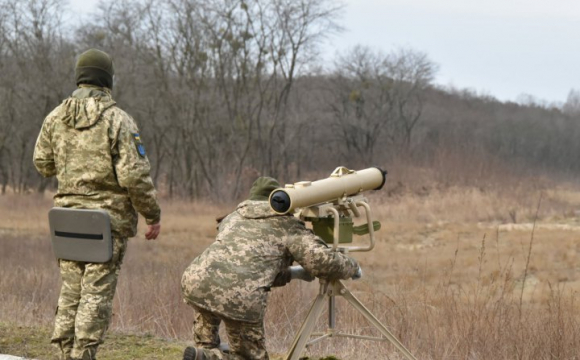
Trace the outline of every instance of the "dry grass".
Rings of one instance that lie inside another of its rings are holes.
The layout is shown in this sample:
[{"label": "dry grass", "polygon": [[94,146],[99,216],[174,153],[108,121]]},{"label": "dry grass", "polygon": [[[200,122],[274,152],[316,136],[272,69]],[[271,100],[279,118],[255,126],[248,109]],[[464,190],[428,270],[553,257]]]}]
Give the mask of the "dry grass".
[{"label": "dry grass", "polygon": [[[580,205],[580,191],[571,186],[530,185],[514,182],[500,191],[489,187],[432,186],[416,185],[409,181],[394,181],[384,192],[370,195],[371,206],[384,227],[377,234],[377,246],[374,252],[353,254],[363,264],[364,278],[347,285],[418,359],[577,359],[580,346],[580,328],[576,295],[580,287],[578,274],[580,227],[575,211]],[[161,240],[145,242],[142,227],[139,236],[131,241],[121,274],[115,305],[112,330],[125,333],[146,333],[165,338],[190,340],[192,312],[181,300],[179,283],[183,270],[215,237],[215,217],[231,209],[214,205],[166,201],[162,204],[164,211]],[[60,280],[47,235],[46,212],[51,206],[50,198],[6,195],[0,199],[0,321],[26,325],[51,326]],[[317,284],[293,283],[285,288],[272,291],[267,318],[268,347],[275,353],[285,353],[318,290]],[[325,340],[307,350],[311,356],[335,355],[342,359],[402,359],[391,344],[352,340]],[[338,326],[346,332],[377,334],[365,320],[343,302],[338,302]],[[324,329],[326,318],[323,314],[319,326]],[[541,193],[542,205],[535,215]]]}]

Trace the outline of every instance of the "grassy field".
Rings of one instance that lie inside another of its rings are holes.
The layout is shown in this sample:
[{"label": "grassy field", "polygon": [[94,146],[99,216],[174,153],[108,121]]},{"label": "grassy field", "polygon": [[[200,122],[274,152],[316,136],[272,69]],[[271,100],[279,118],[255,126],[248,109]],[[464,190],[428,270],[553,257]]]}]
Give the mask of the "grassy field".
[{"label": "grassy field", "polygon": [[[353,254],[362,264],[364,275],[360,281],[349,281],[347,286],[399,339],[419,359],[577,359],[580,347],[580,320],[577,296],[579,289],[580,224],[577,211],[580,207],[580,191],[571,185],[513,182],[500,188],[472,186],[404,186],[396,181],[384,191],[369,196],[376,217],[383,223],[374,252]],[[181,301],[179,282],[183,271],[192,259],[214,240],[215,217],[228,212],[236,204],[220,205],[164,200],[161,239],[150,242],[144,240],[142,226],[138,237],[130,241],[128,253],[124,262],[115,301],[112,328],[100,352],[100,359],[177,359],[184,346],[191,344],[192,310]],[[51,252],[46,217],[51,201],[49,197],[0,195],[0,352],[49,360],[49,335],[60,284],[57,265]],[[273,354],[284,354],[318,290],[317,283],[292,283],[287,287],[272,291],[266,321],[268,347]],[[312,346],[305,354],[315,358],[334,355],[341,359],[402,359],[390,344],[348,339],[331,339]],[[378,334],[361,316],[339,299],[337,313],[338,328],[357,334]],[[324,330],[326,318],[323,313],[318,327]],[[119,356],[123,351],[131,351],[129,356]]]},{"label": "grassy field", "polygon": [[[114,360],[141,359],[145,360],[164,359],[178,359],[183,355],[184,341],[179,341],[156,338],[151,335],[145,334],[140,335],[112,332],[106,335],[107,346],[102,347],[98,358]],[[22,326],[11,323],[0,323],[0,354],[17,354],[23,357],[37,359],[46,359],[53,358],[53,350],[48,341],[51,334],[51,328],[44,326]]]}]

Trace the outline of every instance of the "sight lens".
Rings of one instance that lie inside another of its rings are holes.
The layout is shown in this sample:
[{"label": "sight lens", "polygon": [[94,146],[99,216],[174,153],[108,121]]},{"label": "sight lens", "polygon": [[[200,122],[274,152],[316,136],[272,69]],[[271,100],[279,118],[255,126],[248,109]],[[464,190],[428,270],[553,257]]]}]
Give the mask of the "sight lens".
[{"label": "sight lens", "polygon": [[289,210],[291,205],[291,201],[289,195],[285,191],[279,190],[273,193],[270,198],[270,204],[273,210],[279,213],[285,213]]}]

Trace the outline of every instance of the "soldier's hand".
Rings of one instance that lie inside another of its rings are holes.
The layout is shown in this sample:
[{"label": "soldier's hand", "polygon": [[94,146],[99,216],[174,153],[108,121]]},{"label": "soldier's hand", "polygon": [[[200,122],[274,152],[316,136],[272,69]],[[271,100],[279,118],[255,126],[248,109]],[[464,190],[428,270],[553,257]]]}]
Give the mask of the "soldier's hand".
[{"label": "soldier's hand", "polygon": [[155,240],[158,236],[160,232],[160,223],[155,224],[149,225],[148,224],[148,229],[145,235],[146,239],[149,240]]},{"label": "soldier's hand", "polygon": [[279,272],[274,280],[272,287],[279,287],[284,286],[291,281],[291,274],[289,268],[288,268]]}]

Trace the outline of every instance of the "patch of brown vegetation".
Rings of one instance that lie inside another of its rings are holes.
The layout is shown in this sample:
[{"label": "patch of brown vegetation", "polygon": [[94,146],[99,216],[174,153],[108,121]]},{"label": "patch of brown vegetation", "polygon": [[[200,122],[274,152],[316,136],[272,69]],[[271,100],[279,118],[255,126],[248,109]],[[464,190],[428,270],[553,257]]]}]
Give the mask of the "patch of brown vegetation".
[{"label": "patch of brown vegetation", "polygon": [[[508,192],[484,190],[472,187],[431,187],[419,193],[397,186],[399,190],[370,195],[371,206],[384,227],[377,234],[377,245],[373,252],[352,254],[363,264],[364,276],[360,281],[349,281],[348,286],[418,359],[529,359],[574,358],[580,345],[580,331],[576,295],[580,287],[578,272],[580,227],[575,211],[580,207],[580,192],[571,187],[533,189],[515,186]],[[165,338],[191,340],[192,310],[181,301],[179,282],[183,271],[190,261],[212,242],[215,235],[215,217],[228,212],[232,207],[164,201],[162,237],[157,241],[148,242],[143,239],[144,227],[141,223],[140,236],[131,240],[121,275],[114,308],[113,332],[146,333]],[[1,196],[0,201],[0,307],[0,321],[37,326],[51,326],[58,293],[59,279],[57,266],[51,251],[46,222],[46,212],[50,207],[50,199],[31,196]],[[285,353],[318,290],[317,283],[293,283],[285,288],[272,291],[267,318],[268,347],[275,353]],[[307,352],[314,356],[334,354],[343,359],[400,357],[390,344],[347,339],[321,341]],[[344,331],[378,335],[356,311],[338,301],[338,327]],[[327,319],[323,314],[319,326],[323,330]],[[536,217],[536,208],[541,195],[542,203]]]}]

